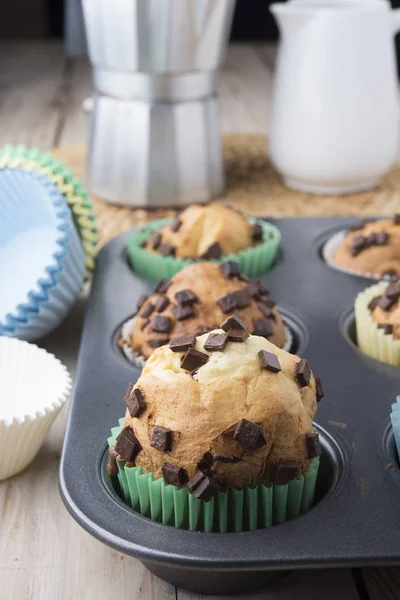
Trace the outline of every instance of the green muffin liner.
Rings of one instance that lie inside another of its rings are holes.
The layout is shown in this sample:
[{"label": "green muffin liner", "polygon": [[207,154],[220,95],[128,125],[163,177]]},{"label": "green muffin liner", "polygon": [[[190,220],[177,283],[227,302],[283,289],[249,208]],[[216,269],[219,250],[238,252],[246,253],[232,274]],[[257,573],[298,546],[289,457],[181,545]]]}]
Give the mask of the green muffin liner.
[{"label": "green muffin liner", "polygon": [[[194,531],[215,532],[233,532],[251,531],[276,525],[294,519],[307,512],[313,505],[315,488],[320,461],[319,457],[312,461],[310,470],[287,484],[280,486],[273,484],[269,487],[261,484],[253,488],[247,487],[240,490],[230,489],[225,492],[218,492],[216,496],[207,503],[194,497],[186,487],[182,488],[165,484],[164,478],[154,479],[152,473],[143,473],[141,467],[128,466],[124,461],[118,461],[118,479],[124,501],[134,510],[155,521],[178,528]],[[123,425],[124,419],[120,419],[119,426],[112,428],[108,443],[110,447],[114,445]]]},{"label": "green muffin liner", "polygon": [[60,161],[54,159],[50,153],[43,153],[37,148],[29,149],[22,145],[17,146],[7,145],[0,150],[0,168],[17,168],[42,174],[49,178],[65,197],[70,208],[75,226],[80,237],[85,256],[86,278],[91,278],[94,270],[98,241],[98,231],[96,225],[96,217],[93,209],[93,205],[88,198],[88,193],[82,186],[81,180],[74,177],[73,172]]},{"label": "green muffin liner", "polygon": [[[165,257],[159,254],[147,251],[139,246],[143,241],[147,240],[152,233],[170,222],[174,219],[163,219],[154,221],[136,230],[129,238],[127,244],[127,253],[131,267],[137,274],[148,279],[157,280],[172,277],[187,265],[195,263],[193,259],[182,259],[171,257]],[[279,247],[281,236],[280,231],[273,225],[264,221],[250,218],[249,221],[253,224],[257,223],[261,225],[264,233],[263,237],[264,241],[256,246],[247,249],[236,254],[225,255],[219,260],[212,259],[212,262],[224,262],[232,260],[239,263],[241,272],[252,278],[256,277],[269,270],[275,261]]]}]

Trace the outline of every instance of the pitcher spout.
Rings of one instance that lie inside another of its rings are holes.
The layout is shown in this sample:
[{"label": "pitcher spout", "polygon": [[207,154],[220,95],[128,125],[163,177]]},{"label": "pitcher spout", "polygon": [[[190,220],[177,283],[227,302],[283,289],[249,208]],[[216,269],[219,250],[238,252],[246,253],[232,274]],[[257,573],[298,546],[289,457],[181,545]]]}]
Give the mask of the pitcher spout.
[{"label": "pitcher spout", "polygon": [[301,4],[289,2],[287,3],[274,3],[270,5],[269,9],[274,16],[282,36],[291,35],[297,33],[310,18],[312,16],[308,10],[303,9],[307,7],[306,3],[302,8]]}]

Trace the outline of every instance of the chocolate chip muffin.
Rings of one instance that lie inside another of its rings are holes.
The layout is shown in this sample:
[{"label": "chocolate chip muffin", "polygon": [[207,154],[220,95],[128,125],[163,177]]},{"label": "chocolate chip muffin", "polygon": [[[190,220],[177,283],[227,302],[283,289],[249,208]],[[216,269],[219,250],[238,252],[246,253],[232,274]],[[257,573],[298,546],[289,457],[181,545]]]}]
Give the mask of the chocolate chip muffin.
[{"label": "chocolate chip muffin", "polygon": [[263,238],[263,229],[259,224],[252,225],[244,215],[228,207],[215,203],[207,205],[192,205],[180,213],[173,222],[152,233],[149,239],[143,244],[143,248],[151,252],[158,253],[164,256],[173,256],[180,258],[203,259],[203,260],[218,259],[227,254],[234,254],[247,249],[261,242]]},{"label": "chocolate chip muffin", "polygon": [[395,215],[394,219],[389,219],[378,221],[365,221],[355,226],[347,233],[343,242],[334,254],[334,261],[340,266],[345,269],[373,275],[389,276],[400,275],[400,215]]},{"label": "chocolate chip muffin", "polygon": [[396,279],[390,283],[384,282],[369,287],[357,296],[355,304],[355,313],[357,333],[357,343],[362,352],[378,360],[394,365],[400,365],[400,280]]},{"label": "chocolate chip muffin", "polygon": [[312,426],[318,400],[323,396],[321,380],[313,375],[307,361],[278,348],[262,337],[250,335],[239,318],[234,315],[227,318],[220,328],[198,337],[188,334],[172,339],[169,345],[156,349],[149,359],[137,383],[129,385],[125,397],[127,409],[123,427],[110,454],[110,472],[115,472],[116,457],[141,467],[141,472],[150,473],[155,480],[163,478],[166,484],[187,488],[194,497],[207,502],[220,490],[265,484],[285,485],[309,469],[313,459],[321,454],[319,439]]},{"label": "chocolate chip muffin", "polygon": [[138,311],[130,338],[130,345],[137,354],[147,359],[155,348],[166,344],[174,337],[190,333],[200,334],[214,329],[228,316],[236,313],[252,333],[266,338],[279,347],[283,347],[286,341],[285,328],[281,317],[269,295],[268,291],[261,281],[250,281],[241,274],[237,263],[229,261],[219,265],[209,262],[191,264],[183,269],[170,280],[163,280],[158,283],[152,296],[141,296],[137,306]]}]

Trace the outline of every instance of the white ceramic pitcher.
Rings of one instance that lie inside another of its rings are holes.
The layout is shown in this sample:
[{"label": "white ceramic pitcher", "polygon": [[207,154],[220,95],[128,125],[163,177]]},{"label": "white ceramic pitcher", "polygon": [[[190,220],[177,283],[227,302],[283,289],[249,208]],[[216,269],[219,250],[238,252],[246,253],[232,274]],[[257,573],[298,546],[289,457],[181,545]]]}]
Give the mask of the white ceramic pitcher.
[{"label": "white ceramic pitcher", "polygon": [[399,127],[399,101],[394,48],[394,35],[400,28],[400,9],[392,11],[389,3],[384,0],[292,0],[285,4],[273,4],[270,8],[278,23],[281,35],[271,113],[270,140],[271,159],[288,187],[309,192],[325,194],[342,194],[362,191],[376,186],[382,176],[395,162],[398,149]]}]

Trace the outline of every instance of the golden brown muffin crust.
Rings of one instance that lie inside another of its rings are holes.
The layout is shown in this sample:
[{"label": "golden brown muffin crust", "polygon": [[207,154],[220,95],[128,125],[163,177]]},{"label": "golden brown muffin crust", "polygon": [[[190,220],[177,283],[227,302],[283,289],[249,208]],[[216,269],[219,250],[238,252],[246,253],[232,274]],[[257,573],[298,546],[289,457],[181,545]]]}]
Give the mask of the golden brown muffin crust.
[{"label": "golden brown muffin crust", "polygon": [[[244,343],[229,342],[223,352],[207,352],[204,347],[209,333],[196,339],[195,349],[208,357],[208,361],[193,375],[181,367],[182,352],[174,352],[167,346],[156,349],[150,358],[133,390],[139,390],[145,402],[144,410],[133,418],[127,408],[124,426],[132,430],[141,447],[135,461],[146,472],[152,472],[155,478],[161,477],[163,465],[167,463],[185,469],[189,479],[194,476],[205,457],[212,455],[212,474],[225,486],[238,488],[263,482],[268,484],[277,464],[295,464],[295,475],[309,469],[311,459],[306,437],[313,436],[312,421],[316,411],[317,385],[314,377],[310,372],[308,383],[295,373],[300,361],[299,357],[279,349],[263,338],[251,335]],[[264,440],[262,447],[250,450],[235,438],[238,425],[243,419],[253,427],[259,427]],[[160,426],[171,432],[172,444],[165,452],[151,446],[154,430]],[[264,349],[278,359],[281,370],[277,373],[263,367],[259,355]]]},{"label": "golden brown muffin crust", "polygon": [[[165,225],[157,232],[153,233],[145,247],[149,251],[163,254],[166,247],[173,249],[173,255],[179,258],[202,258],[214,244],[219,244],[223,255],[240,252],[256,244],[253,238],[254,230],[253,226],[245,216],[228,207],[215,203],[204,206],[200,205],[193,205],[185,209],[172,224]],[[219,256],[207,256],[204,258],[219,258]]]},{"label": "golden brown muffin crust", "polygon": [[383,275],[387,274],[394,275],[400,275],[400,218],[397,214],[393,219],[388,219],[380,221],[368,221],[363,223],[359,229],[348,232],[342,244],[335,253],[334,259],[338,264],[346,269],[354,270],[364,273]]},{"label": "golden brown muffin crust", "polygon": [[[131,336],[131,344],[134,350],[140,355],[148,358],[156,346],[168,343],[171,338],[188,333],[198,333],[215,329],[233,312],[242,319],[252,333],[258,323],[266,323],[272,333],[268,338],[270,342],[282,348],[286,342],[284,325],[280,314],[266,296],[249,297],[249,305],[243,308],[237,308],[225,313],[217,303],[222,298],[233,292],[245,292],[250,284],[238,277],[228,278],[223,275],[221,271],[223,267],[211,262],[206,262],[187,266],[171,279],[171,283],[164,294],[154,294],[143,303],[139,310]],[[192,317],[179,320],[175,311],[179,303],[175,295],[184,290],[190,290],[199,300],[190,305],[194,313]],[[153,330],[156,317],[165,317],[170,320],[170,330],[165,333]],[[161,312],[156,309],[164,305],[165,307]],[[270,314],[270,318],[266,319],[265,314]]]}]

